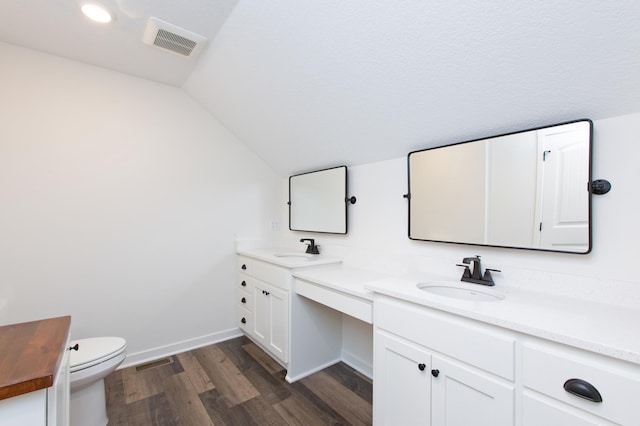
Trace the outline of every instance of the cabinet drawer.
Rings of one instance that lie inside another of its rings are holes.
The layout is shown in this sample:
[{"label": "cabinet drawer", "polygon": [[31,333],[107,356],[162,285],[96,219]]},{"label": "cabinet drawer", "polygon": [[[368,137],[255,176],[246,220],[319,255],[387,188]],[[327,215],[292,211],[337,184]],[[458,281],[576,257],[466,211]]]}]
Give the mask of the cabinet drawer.
[{"label": "cabinet drawer", "polygon": [[250,311],[238,305],[237,312],[237,319],[239,328],[246,333],[250,334],[253,326],[253,313]]},{"label": "cabinet drawer", "polygon": [[546,398],[532,392],[525,391],[522,402],[522,426],[529,426],[551,425],[572,426],[614,426],[614,423],[607,422],[601,418],[552,399]]},{"label": "cabinet drawer", "polygon": [[382,297],[375,300],[374,323],[377,327],[381,328],[431,349],[437,349],[441,353],[512,381],[514,377],[515,338],[498,330],[489,329],[488,325],[475,324],[474,321],[456,317],[428,308],[396,301]]},{"label": "cabinet drawer", "polygon": [[[622,424],[638,424],[638,395],[640,395],[640,367],[629,364],[627,372],[614,366],[609,366],[599,358],[587,353],[579,351],[567,351],[553,345],[545,345],[533,343],[526,343],[523,347],[523,382],[524,386],[611,421]],[[570,379],[581,379],[594,386],[601,396],[603,402],[593,402],[570,393],[564,389],[564,383]]]},{"label": "cabinet drawer", "polygon": [[241,290],[250,294],[253,294],[254,282],[256,281],[251,278],[250,277],[243,274],[238,274],[237,281],[239,290]]},{"label": "cabinet drawer", "polygon": [[321,286],[302,279],[295,279],[295,292],[300,295],[346,314],[370,324],[372,323],[372,302],[355,296]]},{"label": "cabinet drawer", "polygon": [[249,311],[253,311],[253,294],[250,294],[243,291],[241,291],[237,293],[238,305],[239,306]]},{"label": "cabinet drawer", "polygon": [[290,271],[287,269],[261,261],[246,257],[238,256],[237,261],[237,270],[243,274],[245,274],[285,290],[290,290],[292,280]]}]

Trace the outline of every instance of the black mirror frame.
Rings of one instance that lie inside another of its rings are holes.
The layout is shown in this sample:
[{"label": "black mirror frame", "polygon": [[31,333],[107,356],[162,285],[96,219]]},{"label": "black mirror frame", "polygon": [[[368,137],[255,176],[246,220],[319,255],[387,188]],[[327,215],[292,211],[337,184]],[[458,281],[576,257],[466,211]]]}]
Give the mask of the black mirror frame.
[{"label": "black mirror frame", "polygon": [[[288,199],[287,206],[288,204],[289,222],[289,230],[299,232],[310,232],[323,234],[344,235],[348,234],[348,227],[349,223],[348,216],[348,205],[356,203],[356,197],[352,196],[348,197],[348,167],[344,165],[332,167],[296,174],[289,177]],[[291,222],[291,211],[292,207],[291,198],[291,179],[296,177],[337,169],[344,168],[345,174],[344,196],[345,208],[344,212],[345,216],[345,228],[344,232],[338,232],[320,231],[308,229],[293,229]]]},{"label": "black mirror frame", "polygon": [[[505,248],[541,252],[563,253],[570,254],[585,255],[590,253],[593,247],[592,234],[592,195],[598,192],[594,192],[592,183],[593,123],[591,119],[584,118],[564,122],[551,124],[507,133],[495,135],[449,144],[413,151],[407,155],[407,193],[402,196],[407,199],[408,212],[407,210],[407,235],[410,240],[444,243],[462,245],[501,248]],[[520,247],[496,245],[473,243],[448,241],[423,239],[411,237],[411,201],[410,156],[413,154],[434,149],[474,142],[494,138],[518,134],[530,131],[540,130],[545,128],[575,123],[580,122],[589,122],[589,147],[588,170],[588,179],[587,183],[588,191],[588,249],[584,252],[577,252],[527,247]]]}]

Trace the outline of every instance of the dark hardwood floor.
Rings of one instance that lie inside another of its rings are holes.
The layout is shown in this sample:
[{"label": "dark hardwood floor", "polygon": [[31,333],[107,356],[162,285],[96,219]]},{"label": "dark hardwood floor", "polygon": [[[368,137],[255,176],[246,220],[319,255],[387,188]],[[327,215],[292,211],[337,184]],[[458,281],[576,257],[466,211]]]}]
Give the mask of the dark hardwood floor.
[{"label": "dark hardwood floor", "polygon": [[285,370],[245,336],[173,356],[154,364],[117,370],[105,378],[109,426],[124,425],[197,425],[370,425],[372,420],[372,382],[342,362],[292,384],[284,380]]}]

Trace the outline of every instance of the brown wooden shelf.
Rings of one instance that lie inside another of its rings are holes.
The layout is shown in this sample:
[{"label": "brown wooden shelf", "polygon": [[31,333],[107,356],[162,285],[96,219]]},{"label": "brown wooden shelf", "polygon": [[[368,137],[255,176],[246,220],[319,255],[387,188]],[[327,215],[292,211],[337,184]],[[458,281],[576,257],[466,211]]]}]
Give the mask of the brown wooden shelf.
[{"label": "brown wooden shelf", "polygon": [[0,400],[53,386],[57,371],[66,347],[71,320],[70,316],[60,317],[9,325],[0,327]]}]

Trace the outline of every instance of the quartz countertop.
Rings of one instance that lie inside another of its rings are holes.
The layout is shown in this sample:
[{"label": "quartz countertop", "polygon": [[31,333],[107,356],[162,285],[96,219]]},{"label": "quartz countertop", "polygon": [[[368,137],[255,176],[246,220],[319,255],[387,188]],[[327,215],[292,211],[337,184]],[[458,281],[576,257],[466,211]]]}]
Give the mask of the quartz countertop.
[{"label": "quartz countertop", "polygon": [[[526,290],[520,287],[500,286],[491,287],[492,291],[503,293],[506,298],[496,301],[475,301],[463,300],[432,294],[419,289],[417,283],[430,281],[429,277],[394,277],[342,264],[340,259],[321,255],[308,255],[288,249],[269,248],[265,249],[238,250],[238,254],[294,269],[293,276],[341,292],[372,301],[376,293],[512,330],[640,365],[640,334],[636,329],[636,324],[640,324],[640,309],[629,307],[578,299],[560,295]],[[275,254],[289,254],[293,256],[279,257]],[[328,265],[321,268],[310,268],[317,265]]]},{"label": "quartz countertop", "polygon": [[53,386],[56,372],[66,349],[67,339],[71,320],[70,316],[61,317],[8,325],[0,327],[0,347],[2,351],[0,358],[0,399],[8,398],[35,391]]},{"label": "quartz countertop", "polygon": [[341,263],[343,261],[337,257],[326,256],[322,254],[318,255],[306,254],[302,250],[298,251],[284,248],[260,248],[258,249],[250,249],[246,250],[238,249],[237,254],[264,261],[280,266],[292,269],[299,268],[305,268],[322,265]]},{"label": "quartz countertop", "polygon": [[496,301],[467,301],[432,294],[419,289],[416,284],[426,281],[408,278],[393,277],[367,283],[364,287],[370,291],[498,326],[634,363],[640,365],[640,336],[635,325],[640,324],[640,309],[619,306],[575,299],[550,294],[528,291],[518,288],[496,286],[490,289],[503,293],[506,298]]}]

